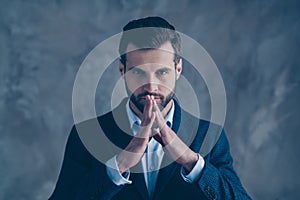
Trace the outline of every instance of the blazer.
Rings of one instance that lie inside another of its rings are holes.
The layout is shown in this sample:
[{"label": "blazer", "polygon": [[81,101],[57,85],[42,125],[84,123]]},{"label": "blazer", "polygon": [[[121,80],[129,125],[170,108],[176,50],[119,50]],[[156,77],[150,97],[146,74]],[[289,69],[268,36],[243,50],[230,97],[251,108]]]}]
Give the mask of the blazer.
[{"label": "blazer", "polygon": [[[133,136],[127,133],[130,132],[129,121],[126,113],[125,106],[127,99],[124,99],[119,106],[112,111],[97,118],[96,121],[101,125],[102,133],[110,142],[103,142],[98,143],[88,134],[94,134],[99,135],[99,131],[94,128],[95,119],[88,120],[80,123],[73,127],[67,141],[63,162],[59,177],[55,189],[49,200],[90,199],[139,200],[147,200],[151,198],[148,195],[143,173],[130,173],[130,179],[133,183],[119,186],[115,185],[107,175],[105,163],[96,158],[101,158],[101,160],[108,160],[118,153],[114,147],[125,148]],[[228,141],[222,127],[204,120],[198,119],[180,108],[179,104],[174,100],[175,110],[172,130],[194,151],[199,153],[202,142],[210,125],[222,130],[221,134],[213,148],[204,158],[205,164],[200,177],[195,183],[187,183],[181,176],[180,172],[181,166],[165,155],[162,162],[171,163],[159,170],[156,186],[153,197],[154,200],[175,199],[250,199],[232,166],[233,161],[230,152]],[[98,150],[99,155],[91,154],[93,148]],[[82,140],[90,144],[88,148],[83,144]],[[80,130],[81,135],[77,134]]]}]

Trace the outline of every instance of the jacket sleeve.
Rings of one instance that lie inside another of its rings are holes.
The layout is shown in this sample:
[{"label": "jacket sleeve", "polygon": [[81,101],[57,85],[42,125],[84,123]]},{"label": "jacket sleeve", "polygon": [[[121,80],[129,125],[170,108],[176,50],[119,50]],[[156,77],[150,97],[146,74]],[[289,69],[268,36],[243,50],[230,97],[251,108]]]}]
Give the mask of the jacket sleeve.
[{"label": "jacket sleeve", "polygon": [[231,199],[229,200],[236,199],[251,199],[243,187],[237,175],[234,170],[232,165],[233,161],[230,153],[229,144],[224,131],[222,131],[217,143],[209,154],[205,158],[205,164],[201,174],[200,178],[197,183],[199,188],[200,188],[204,195],[209,199]]},{"label": "jacket sleeve", "polygon": [[105,165],[100,162],[93,157],[87,150],[82,143],[80,139],[76,130],[75,126],[73,126],[67,142],[63,161],[62,166],[58,180],[55,188],[53,193],[49,199],[52,200],[79,199],[109,199],[121,190],[123,186],[118,186],[113,183],[109,178],[107,174]]}]

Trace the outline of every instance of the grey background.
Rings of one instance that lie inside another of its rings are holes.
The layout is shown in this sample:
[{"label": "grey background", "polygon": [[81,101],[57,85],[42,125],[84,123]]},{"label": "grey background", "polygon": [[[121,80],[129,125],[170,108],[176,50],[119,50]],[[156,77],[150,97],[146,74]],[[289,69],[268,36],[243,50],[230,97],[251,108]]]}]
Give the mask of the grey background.
[{"label": "grey background", "polygon": [[[166,18],[180,31],[192,37],[205,47],[216,63],[223,77],[227,93],[228,107],[225,128],[230,141],[232,154],[235,161],[234,165],[244,186],[254,199],[300,199],[299,169],[300,165],[299,152],[299,75],[299,41],[300,3],[296,1],[179,1],[163,1],[159,0],[147,1],[95,1],[45,1],[20,1],[0,0],[0,199],[20,200],[25,199],[46,199],[51,193],[55,185],[61,165],[66,140],[73,122],[71,106],[72,88],[76,73],[81,63],[86,56],[98,43],[119,32],[129,20],[150,15],[158,15]],[[111,91],[108,85],[97,97],[99,113],[109,110],[109,104],[106,100]],[[117,80],[119,76],[116,64],[107,74],[108,79]]]}]

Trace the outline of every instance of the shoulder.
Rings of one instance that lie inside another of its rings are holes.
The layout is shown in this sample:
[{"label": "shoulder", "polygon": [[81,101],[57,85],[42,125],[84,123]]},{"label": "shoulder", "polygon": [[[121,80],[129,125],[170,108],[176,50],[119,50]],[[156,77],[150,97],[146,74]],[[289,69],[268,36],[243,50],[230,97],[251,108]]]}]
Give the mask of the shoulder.
[{"label": "shoulder", "polygon": [[100,124],[101,126],[105,124],[106,125],[111,123],[112,122],[120,120],[120,121],[124,121],[124,117],[126,117],[126,106],[125,108],[126,103],[128,100],[128,98],[124,98],[120,103],[119,105],[112,109],[112,110],[105,113],[96,117],[85,120],[74,124],[74,125],[76,128],[81,127],[85,128],[89,127],[93,127],[96,123]]},{"label": "shoulder", "polygon": [[223,126],[219,124],[212,122],[212,121],[197,117],[188,112],[181,108],[181,119],[182,123],[186,124],[190,126],[196,126],[198,130],[198,131],[205,132],[209,130],[214,131],[218,131],[223,130]]},{"label": "shoulder", "polygon": [[216,123],[211,122],[211,121],[200,118],[193,115],[187,111],[182,108],[177,99],[174,99],[175,110],[174,115],[174,120],[182,121],[181,122],[181,123],[190,125],[195,124],[197,124],[197,126],[203,128],[207,128],[210,126],[214,128],[218,128],[218,129],[222,128],[222,126]]}]

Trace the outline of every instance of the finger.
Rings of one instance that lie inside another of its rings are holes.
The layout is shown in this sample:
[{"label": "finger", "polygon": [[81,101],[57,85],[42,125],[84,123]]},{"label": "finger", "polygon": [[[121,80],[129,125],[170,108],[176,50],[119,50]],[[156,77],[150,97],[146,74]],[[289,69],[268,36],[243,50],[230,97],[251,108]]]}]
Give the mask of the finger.
[{"label": "finger", "polygon": [[153,109],[154,111],[158,111],[159,109],[159,108],[156,101],[153,99],[152,98],[153,102]]},{"label": "finger", "polygon": [[153,107],[150,96],[148,95],[147,94],[145,101],[144,111],[141,118],[141,126],[144,126],[148,125],[152,116],[152,108],[153,110],[152,106]]},{"label": "finger", "polygon": [[141,126],[137,134],[136,133],[136,137],[146,138],[151,136],[152,132],[152,129],[151,129],[154,123],[155,119],[155,115],[154,112],[151,116],[150,120],[149,118],[149,123],[143,126]]},{"label": "finger", "polygon": [[147,94],[146,99],[146,105],[144,110],[145,118],[146,116],[149,120],[151,118],[153,106],[153,103],[149,94],[148,96]]},{"label": "finger", "polygon": [[143,109],[143,114],[145,114],[149,108],[149,101],[147,100],[148,96],[147,94],[145,101],[144,110]]},{"label": "finger", "polygon": [[151,118],[153,114],[153,101],[151,99],[150,95],[148,95],[149,106],[148,109],[148,117]]},{"label": "finger", "polygon": [[158,107],[157,103],[156,102],[155,100],[153,104],[153,105],[155,112],[156,117],[156,121],[157,125],[160,130],[164,129],[164,128],[166,124],[165,120],[159,108]]}]

